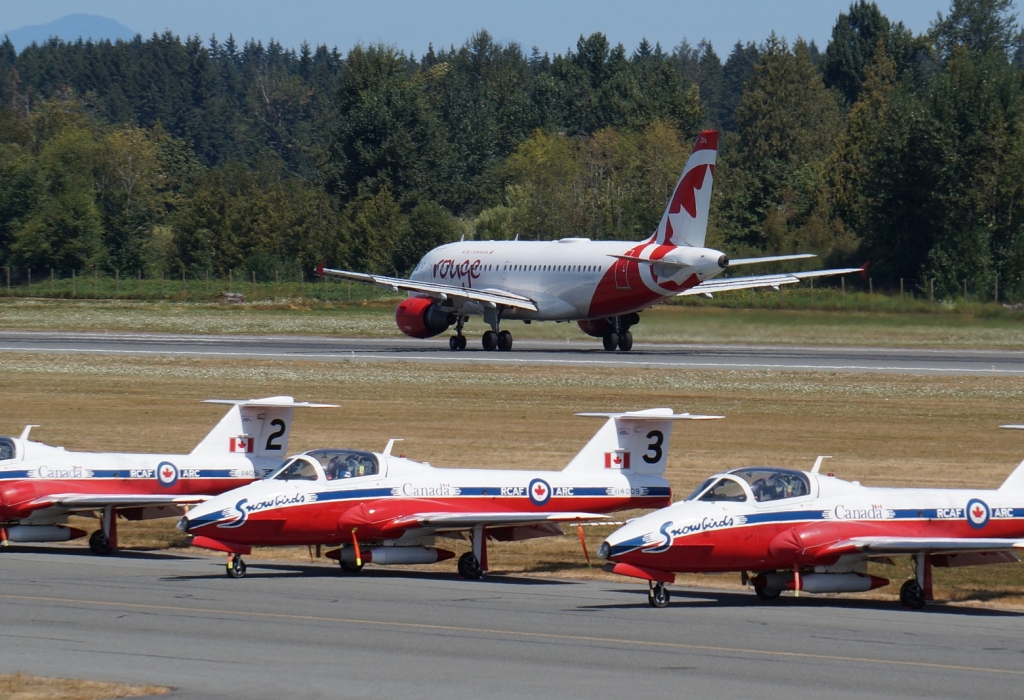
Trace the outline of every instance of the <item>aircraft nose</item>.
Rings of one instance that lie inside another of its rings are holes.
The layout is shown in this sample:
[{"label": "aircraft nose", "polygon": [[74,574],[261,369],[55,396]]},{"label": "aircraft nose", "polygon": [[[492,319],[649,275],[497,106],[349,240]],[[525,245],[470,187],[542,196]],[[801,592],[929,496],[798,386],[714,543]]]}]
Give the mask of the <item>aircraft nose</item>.
[{"label": "aircraft nose", "polygon": [[596,554],[599,558],[607,560],[610,556],[611,552],[611,546],[608,541],[603,541],[597,550]]},{"label": "aircraft nose", "polygon": [[176,529],[183,533],[189,532],[190,522],[187,516],[183,516],[176,524]]}]

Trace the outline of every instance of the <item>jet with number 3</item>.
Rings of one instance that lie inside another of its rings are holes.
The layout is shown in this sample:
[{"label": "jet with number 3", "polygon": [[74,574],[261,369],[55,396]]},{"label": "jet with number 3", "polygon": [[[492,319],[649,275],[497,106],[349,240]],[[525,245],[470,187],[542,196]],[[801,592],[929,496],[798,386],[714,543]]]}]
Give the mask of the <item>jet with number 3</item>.
[{"label": "jet with number 3", "polygon": [[739,572],[762,600],[775,600],[783,591],[825,593],[868,591],[889,584],[887,579],[867,573],[868,561],[892,564],[891,556],[911,555],[917,573],[902,585],[900,599],[905,608],[920,609],[933,598],[931,568],[1014,562],[1024,547],[1024,461],[996,490],[868,487],[820,473],[821,456],[810,472],[766,467],[739,468],[710,477],[685,500],[630,521],[603,541],[597,554],[608,561],[607,571],[648,581],[648,600],[653,607],[666,607],[670,598],[664,584],[674,582],[675,573],[710,573]]},{"label": "jet with number 3", "polygon": [[282,396],[248,400],[209,400],[205,403],[232,405],[229,411],[189,455],[74,452],[30,440],[31,424],[17,437],[0,437],[0,543],[63,542],[84,536],[86,532],[66,526],[69,515],[100,514],[100,528],[92,533],[88,543],[95,554],[107,554],[117,547],[117,517],[136,520],[182,515],[184,505],[199,503],[219,493],[247,484],[279,468],[287,452],[293,410],[298,407],[327,407],[331,405],[296,402],[292,397]]},{"label": "jet with number 3", "polygon": [[215,497],[189,511],[179,522],[178,529],[193,535],[192,545],[228,553],[226,572],[233,579],[246,575],[244,556],[254,546],[325,545],[339,547],[327,553],[347,572],[357,572],[366,564],[428,564],[454,557],[454,552],[434,547],[436,537],[471,537],[472,548],[458,559],[458,572],[465,578],[479,578],[488,568],[486,541],[509,541],[563,535],[559,523],[576,523],[582,540],[582,522],[604,518],[606,513],[635,508],[657,508],[670,503],[670,487],[663,475],[674,421],[718,418],[676,413],[667,408],[621,413],[586,413],[577,415],[604,417],[607,422],[562,471],[438,468],[391,454],[394,440],[380,453],[346,449],[317,449],[298,455],[266,479]]}]

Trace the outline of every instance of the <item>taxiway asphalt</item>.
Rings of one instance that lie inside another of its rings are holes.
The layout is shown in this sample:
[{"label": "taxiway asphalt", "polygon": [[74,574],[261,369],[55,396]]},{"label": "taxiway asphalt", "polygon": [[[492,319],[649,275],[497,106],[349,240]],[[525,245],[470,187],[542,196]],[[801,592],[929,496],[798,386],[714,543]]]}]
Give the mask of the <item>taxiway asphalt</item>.
[{"label": "taxiway asphalt", "polygon": [[405,698],[455,700],[462,698],[730,698],[845,699],[860,698],[1018,698],[1024,679],[1024,614],[936,605],[922,612],[902,611],[897,604],[837,597],[784,598],[774,604],[762,604],[753,594],[674,589],[672,605],[660,611],[647,606],[643,585],[637,583],[552,580],[499,576],[471,583],[445,573],[368,569],[359,575],[342,575],[333,565],[251,561],[244,580],[227,579],[221,558],[159,553],[130,553],[99,559],[80,547],[13,547],[0,552],[0,671],[173,686],[172,698]]},{"label": "taxiway asphalt", "polygon": [[498,366],[519,365],[641,367],[675,370],[699,369],[858,372],[979,376],[1024,376],[1024,351],[861,347],[804,347],[772,345],[734,345],[637,343],[631,352],[605,352],[597,340],[562,341],[516,340],[512,352],[486,352],[472,344],[465,352],[449,351],[446,337],[426,341],[400,338],[373,339],[296,336],[194,335],[186,334],[0,331],[0,352],[76,353],[284,360],[488,364]]}]

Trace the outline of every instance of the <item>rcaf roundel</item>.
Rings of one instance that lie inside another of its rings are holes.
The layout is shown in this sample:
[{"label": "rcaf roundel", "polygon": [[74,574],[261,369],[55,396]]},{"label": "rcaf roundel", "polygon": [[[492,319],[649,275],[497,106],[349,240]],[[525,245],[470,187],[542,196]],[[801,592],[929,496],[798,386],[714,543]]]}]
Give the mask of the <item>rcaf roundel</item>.
[{"label": "rcaf roundel", "polygon": [[984,502],[978,499],[972,499],[968,502],[966,512],[968,521],[971,526],[976,529],[981,529],[988,523],[990,516],[990,509]]},{"label": "rcaf roundel", "polygon": [[177,481],[179,476],[179,472],[176,466],[169,462],[161,462],[156,469],[158,483],[166,487],[172,487]]},{"label": "rcaf roundel", "polygon": [[543,506],[551,499],[551,489],[548,483],[542,479],[534,479],[529,483],[528,494],[531,502],[538,506]]}]

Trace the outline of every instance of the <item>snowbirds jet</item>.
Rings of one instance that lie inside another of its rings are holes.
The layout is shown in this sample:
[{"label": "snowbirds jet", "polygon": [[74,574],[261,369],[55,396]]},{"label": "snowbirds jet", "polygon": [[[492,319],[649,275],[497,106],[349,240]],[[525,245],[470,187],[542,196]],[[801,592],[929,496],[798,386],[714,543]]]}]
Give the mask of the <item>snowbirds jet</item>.
[{"label": "snowbirds jet", "polygon": [[649,604],[661,608],[670,602],[665,583],[673,583],[675,572],[700,573],[740,572],[762,600],[774,600],[785,590],[820,593],[868,591],[888,584],[888,579],[866,574],[869,560],[891,564],[890,556],[912,555],[916,575],[901,586],[900,599],[905,608],[920,609],[932,598],[931,567],[950,567],[1018,561],[1017,552],[1024,548],[1024,461],[997,490],[868,487],[820,474],[821,456],[810,472],[764,467],[734,469],[707,479],[686,500],[628,522],[599,545],[598,556],[608,560],[607,571],[649,581]]},{"label": "snowbirds jet", "polygon": [[393,440],[381,454],[347,449],[321,449],[299,454],[266,479],[213,498],[188,512],[178,523],[178,529],[193,535],[192,545],[228,553],[227,575],[240,579],[247,570],[241,555],[250,553],[253,545],[341,545],[326,555],[337,559],[343,572],[359,572],[365,564],[428,564],[454,557],[453,552],[433,547],[436,535],[460,539],[468,531],[473,548],[458,560],[458,573],[465,578],[480,578],[488,569],[486,540],[512,541],[564,534],[557,523],[577,523],[582,542],[582,522],[603,518],[608,513],[625,509],[662,507],[671,501],[670,486],[663,476],[674,421],[710,419],[719,417],[673,413],[669,408],[620,413],[582,413],[576,415],[608,418],[603,426],[562,471],[541,471],[438,468],[392,455]]},{"label": "snowbirds jet", "polygon": [[584,333],[602,339],[605,350],[631,350],[633,339],[630,328],[640,322],[639,312],[675,296],[698,295],[710,298],[713,293],[752,288],[775,288],[810,278],[866,271],[864,267],[711,279],[728,269],[739,266],[814,257],[811,253],[731,260],[719,251],[704,247],[718,143],[718,131],[705,131],[700,133],[654,235],[642,242],[594,241],[584,238],[565,238],[555,241],[461,241],[440,246],[426,253],[408,279],[317,267],[318,275],[379,285],[394,292],[405,291],[410,295],[396,308],[396,322],[402,333],[415,338],[430,338],[456,326],[448,344],[452,350],[464,350],[467,342],[462,330],[469,316],[481,316],[490,329],[482,335],[483,349],[508,351],[512,346],[512,333],[498,328],[503,320],[576,322]]},{"label": "snowbirds jet", "polygon": [[209,400],[205,402],[232,406],[220,421],[189,455],[74,452],[28,440],[33,425],[26,426],[19,438],[0,437],[0,541],[5,547],[10,542],[64,542],[84,536],[86,532],[65,526],[70,514],[100,513],[101,527],[89,537],[90,549],[97,554],[107,554],[117,547],[116,516],[137,520],[182,515],[184,505],[197,503],[230,489],[242,486],[279,468],[286,454],[294,407],[326,407],[330,405],[296,402],[292,397],[282,396],[248,400]]}]

